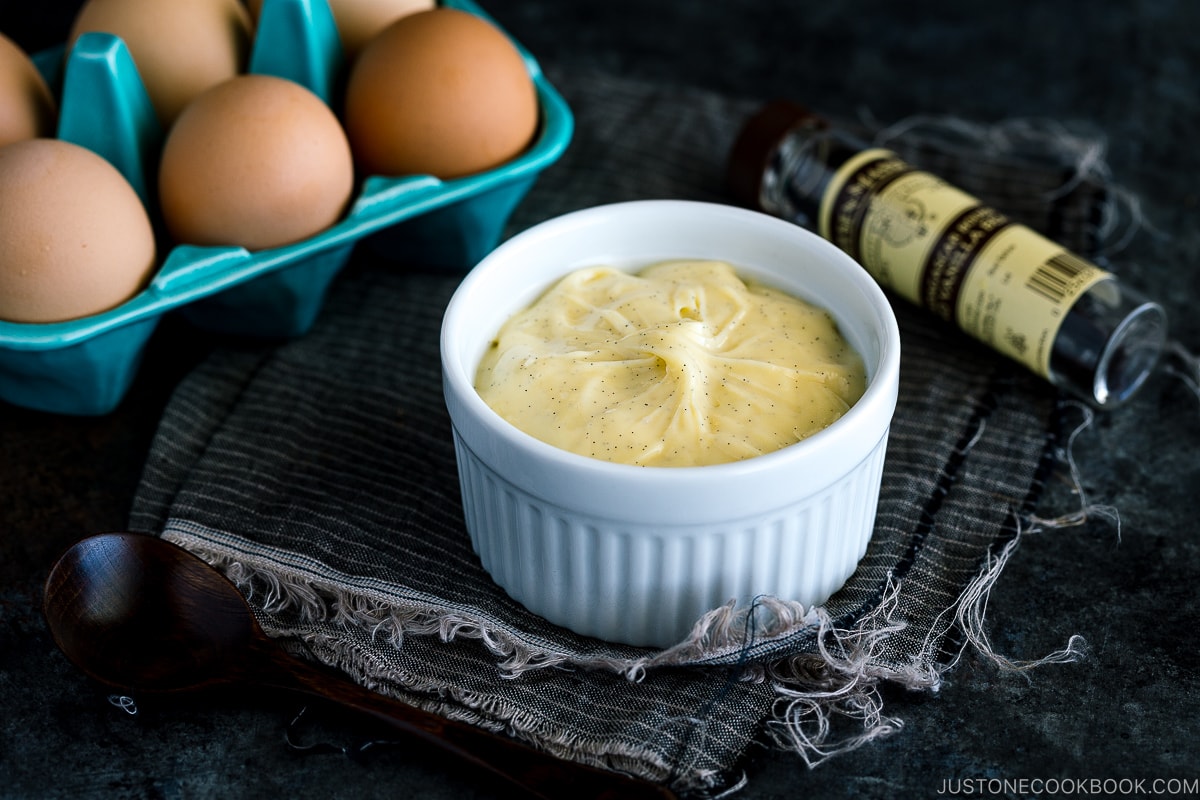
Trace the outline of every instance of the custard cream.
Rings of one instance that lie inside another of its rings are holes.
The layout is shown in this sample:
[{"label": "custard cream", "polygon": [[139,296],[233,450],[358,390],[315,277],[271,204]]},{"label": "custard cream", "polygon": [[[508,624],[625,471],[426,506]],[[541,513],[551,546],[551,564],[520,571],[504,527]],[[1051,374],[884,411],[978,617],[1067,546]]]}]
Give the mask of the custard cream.
[{"label": "custard cream", "polygon": [[820,431],[841,417],[865,392],[865,366],[826,311],[774,288],[741,279],[729,263],[705,260],[680,260],[657,263],[635,274],[602,265],[570,273],[502,327],[483,358],[476,377],[476,391],[499,415],[530,435],[568,451],[618,463],[647,466],[700,466],[736,461],[778,450]]}]

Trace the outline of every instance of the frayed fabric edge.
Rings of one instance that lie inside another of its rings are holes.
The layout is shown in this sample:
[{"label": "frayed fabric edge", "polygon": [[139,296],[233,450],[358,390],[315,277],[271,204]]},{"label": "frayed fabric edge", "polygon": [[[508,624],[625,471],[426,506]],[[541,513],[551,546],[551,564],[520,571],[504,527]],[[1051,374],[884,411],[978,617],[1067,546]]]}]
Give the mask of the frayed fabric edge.
[{"label": "frayed fabric edge", "polygon": [[[732,603],[706,614],[683,643],[640,659],[594,659],[584,662],[559,654],[529,652],[477,620],[389,606],[352,593],[339,593],[300,578],[289,579],[207,549],[184,534],[164,534],[218,568],[267,614],[293,613],[303,619],[357,627],[400,648],[406,635],[436,635],[445,643],[460,637],[477,639],[502,660],[498,665],[510,677],[545,667],[609,669],[637,682],[657,668],[695,663],[703,654],[744,646],[748,625],[755,625],[762,635],[774,636],[808,629],[818,650],[769,663],[743,665],[740,680],[769,681],[777,700],[764,729],[771,745],[797,755],[810,767],[902,730],[904,721],[885,714],[881,688],[893,684],[912,691],[938,692],[945,676],[971,651],[1002,671],[1022,673],[1041,665],[1075,661],[1085,653],[1083,638],[1073,635],[1063,649],[1034,660],[1014,660],[995,652],[984,627],[990,592],[1024,536],[1043,529],[1081,524],[1087,516],[1083,511],[1052,520],[1039,520],[1019,530],[997,553],[989,553],[982,568],[928,634],[921,652],[902,668],[882,665],[879,655],[890,637],[907,627],[897,614],[901,581],[889,580],[880,603],[850,629],[839,628],[823,607],[809,608],[771,598],[760,598],[753,609],[737,609]],[[568,740],[525,719],[518,709],[503,708],[451,687],[427,684],[416,676],[404,676],[400,682],[410,691],[437,696],[431,708],[485,727],[502,727],[557,754],[662,782],[672,775],[669,765],[647,752],[615,752]],[[308,642],[367,687],[386,692],[386,684],[373,674],[365,655],[329,636],[308,636]],[[679,790],[710,794],[721,789],[722,775],[708,773],[673,776]],[[954,627],[962,632],[960,648],[947,657],[940,644]]]},{"label": "frayed fabric edge", "polygon": [[[436,635],[444,643],[460,638],[476,639],[501,660],[497,665],[509,679],[534,669],[551,667],[613,670],[631,681],[641,681],[651,668],[680,663],[711,647],[728,647],[725,637],[734,637],[745,614],[731,605],[715,610],[695,625],[694,640],[645,659],[573,659],[563,654],[531,651],[476,619],[413,608],[398,608],[358,594],[321,585],[306,577],[288,575],[255,564],[253,558],[239,559],[219,551],[201,538],[170,527],[163,536],[220,570],[266,617],[293,616],[293,624],[280,624],[273,618],[268,626],[292,654],[319,661],[345,673],[366,688],[490,730],[505,732],[561,757],[663,783],[690,796],[720,797],[731,790],[726,773],[710,768],[694,767],[682,770],[661,753],[616,742],[586,742],[546,726],[545,720],[508,704],[458,687],[432,682],[411,673],[381,677],[385,669],[365,650],[333,635],[305,630],[314,622],[357,628],[400,648],[408,636]],[[800,609],[799,604],[766,601],[761,605],[780,611],[778,618],[786,625]]]},{"label": "frayed fabric edge", "polygon": [[[816,638],[819,650],[781,660],[768,668],[768,676],[778,697],[772,719],[767,722],[767,734],[776,747],[798,754],[810,768],[903,729],[903,720],[885,714],[881,688],[890,684],[911,691],[938,692],[946,675],[970,654],[991,664],[1002,673],[1024,673],[1041,666],[1074,662],[1086,655],[1086,643],[1080,635],[1071,635],[1063,648],[1036,659],[1012,659],[996,651],[987,634],[985,623],[990,593],[1024,536],[1042,528],[1021,529],[995,553],[988,552],[983,568],[929,630],[920,653],[902,668],[880,665],[879,651],[889,637],[905,626],[892,617],[901,585],[890,582],[884,600],[850,632],[824,626]],[[942,644],[953,629],[962,632],[958,649],[945,654]],[[1063,524],[1083,524],[1074,514]]]},{"label": "frayed fabric edge", "polygon": [[251,555],[235,558],[195,531],[195,525],[173,520],[161,536],[185,548],[225,574],[251,603],[270,616],[294,615],[301,623],[325,623],[367,631],[373,637],[399,649],[407,636],[435,636],[447,643],[457,639],[478,639],[498,660],[497,666],[505,677],[516,678],[531,670],[553,668],[613,671],[632,681],[640,681],[654,668],[703,665],[715,657],[741,653],[752,634],[755,642],[819,628],[825,610],[771,597],[759,597],[748,609],[732,601],[703,615],[682,642],[662,650],[648,650],[640,657],[584,656],[533,645],[509,634],[482,617],[434,606],[398,604],[371,594],[316,580],[312,576]]},{"label": "frayed fabric edge", "polygon": [[[890,580],[882,602],[849,632],[824,627],[816,638],[818,652],[791,657],[771,666],[769,677],[779,698],[766,732],[776,746],[796,753],[811,767],[903,729],[903,720],[883,714],[881,687],[886,683],[914,691],[938,692],[946,675],[970,654],[981,659],[1003,673],[1024,674],[1043,665],[1072,663],[1087,656],[1087,643],[1083,637],[1073,633],[1062,648],[1035,659],[1013,659],[996,651],[986,631],[987,608],[991,593],[1004,569],[1026,536],[1050,530],[1081,526],[1095,519],[1111,521],[1120,537],[1120,515],[1114,507],[1090,502],[1085,493],[1073,452],[1074,441],[1094,422],[1094,412],[1078,403],[1082,418],[1056,456],[1058,462],[1067,466],[1078,502],[1077,510],[1052,518],[1014,515],[1014,534],[996,551],[989,550],[980,571],[932,624],[917,655],[901,670],[878,665],[878,648],[904,625],[894,619],[900,585]],[[944,643],[955,628],[961,633],[958,649],[945,652]],[[834,729],[837,722],[848,724],[855,733],[839,734]]]},{"label": "frayed fabric edge", "polygon": [[[901,580],[889,577],[879,603],[850,628],[839,627],[824,607],[811,607],[763,596],[747,609],[730,603],[704,615],[680,644],[639,658],[583,658],[532,648],[479,619],[431,608],[400,607],[370,596],[313,582],[310,575],[293,574],[221,553],[202,537],[171,526],[163,535],[221,570],[266,615],[293,615],[302,623],[322,622],[363,630],[399,649],[407,636],[436,636],[445,643],[460,638],[478,639],[498,660],[498,667],[507,678],[550,667],[615,671],[631,681],[643,681],[655,669],[699,664],[711,656],[740,652],[753,640],[808,633],[816,650],[764,663],[740,664],[738,680],[769,682],[776,699],[764,730],[771,745],[799,756],[810,767],[902,730],[904,721],[885,714],[881,688],[887,684],[934,694],[942,687],[944,676],[970,654],[1006,673],[1024,674],[1037,667],[1078,661],[1088,650],[1082,637],[1072,634],[1063,648],[1035,659],[1014,659],[996,652],[986,632],[987,604],[1000,575],[1026,536],[1048,530],[1078,526],[1098,517],[1111,520],[1120,532],[1120,518],[1114,508],[1089,502],[1072,452],[1075,439],[1093,423],[1093,412],[1080,404],[1082,419],[1066,440],[1056,459],[1067,467],[1079,501],[1078,510],[1052,518],[1016,515],[1013,536],[987,555],[978,573],[929,629],[917,654],[900,668],[880,657],[890,638],[907,627],[899,612]],[[643,750],[615,751],[609,747],[572,740],[490,699],[407,675],[396,681],[407,690],[432,697],[427,707],[481,726],[505,730],[559,755],[661,782],[671,779],[676,789],[716,798],[737,789],[720,783],[728,777],[709,770],[680,774],[655,754]],[[367,653],[325,634],[302,634],[304,643],[323,653],[321,657],[371,689],[388,693],[388,685],[373,670]],[[954,630],[959,631],[958,648],[947,652],[944,644]]]}]

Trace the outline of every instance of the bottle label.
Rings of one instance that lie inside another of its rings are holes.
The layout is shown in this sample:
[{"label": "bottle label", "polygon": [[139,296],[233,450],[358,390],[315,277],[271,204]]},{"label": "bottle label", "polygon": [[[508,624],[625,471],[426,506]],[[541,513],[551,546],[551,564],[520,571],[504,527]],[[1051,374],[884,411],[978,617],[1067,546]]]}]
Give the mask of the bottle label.
[{"label": "bottle label", "polygon": [[817,231],[864,266],[882,286],[921,306],[1039,374],[1049,378],[1050,355],[1061,322],[1076,300],[1108,273],[927,172],[914,169],[888,150],[872,149],[856,154],[838,169],[821,200]]}]

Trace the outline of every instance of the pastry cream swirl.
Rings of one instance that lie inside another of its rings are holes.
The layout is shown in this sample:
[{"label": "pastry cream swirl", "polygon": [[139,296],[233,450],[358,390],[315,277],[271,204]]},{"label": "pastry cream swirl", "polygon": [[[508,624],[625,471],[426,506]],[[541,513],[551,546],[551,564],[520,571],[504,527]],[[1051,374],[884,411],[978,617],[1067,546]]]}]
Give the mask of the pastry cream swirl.
[{"label": "pastry cream swirl", "polygon": [[581,269],[564,277],[531,306],[506,322],[484,356],[475,379],[477,392],[499,415],[530,435],[569,451],[614,462],[647,466],[697,466],[740,460],[780,449],[827,427],[845,413],[866,390],[863,360],[842,337],[828,312],[778,290],[739,278],[731,264],[717,261],[680,260],[657,263],[635,274],[604,266]]}]

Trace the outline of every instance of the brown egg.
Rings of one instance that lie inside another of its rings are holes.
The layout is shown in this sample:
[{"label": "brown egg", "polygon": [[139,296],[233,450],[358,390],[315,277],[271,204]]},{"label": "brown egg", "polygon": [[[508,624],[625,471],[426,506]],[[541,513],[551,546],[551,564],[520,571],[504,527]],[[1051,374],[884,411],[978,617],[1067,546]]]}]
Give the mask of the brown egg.
[{"label": "brown egg", "polygon": [[500,30],[480,17],[455,9],[443,7],[406,16],[389,25],[366,46],[351,69],[345,96],[344,121],[357,164],[362,172],[381,175],[431,174],[444,180],[494,168],[512,159],[528,146],[538,126],[538,103],[535,88],[519,51]]},{"label": "brown egg", "polygon": [[184,110],[165,140],[159,171],[159,201],[166,228],[178,242],[205,245],[238,245],[254,250],[290,244],[312,236],[338,220],[350,198],[355,179],[348,141],[335,115],[322,100],[296,82],[268,75],[242,75],[228,80],[203,93]]},{"label": "brown egg", "polygon": [[121,37],[129,50],[161,123],[167,127],[190,100],[204,90],[244,70],[250,50],[252,23],[248,12],[238,0],[88,0],[79,10],[68,38],[70,45],[84,32],[107,32]]},{"label": "brown egg", "polygon": [[[335,20],[344,54],[347,59],[353,59],[366,43],[390,23],[405,15],[436,7],[436,0],[329,0],[329,6]],[[254,18],[258,18],[265,0],[247,0],[247,4]]]},{"label": "brown egg", "polygon": [[155,269],[155,242],[150,220],[138,196],[123,176],[102,157],[76,144],[38,137],[0,147],[0,243],[0,319],[25,323],[56,322],[90,315],[116,307],[142,289]]},{"label": "brown egg", "polygon": [[8,37],[0,33],[0,146],[24,139],[53,136],[57,113],[57,104],[46,82],[26,52]]}]

